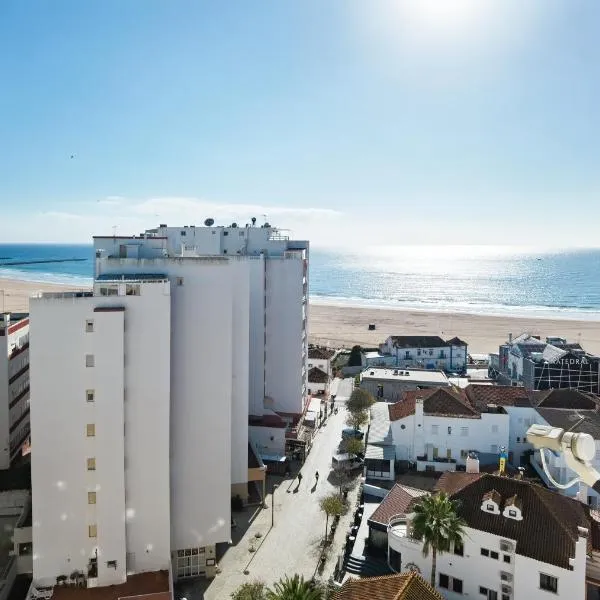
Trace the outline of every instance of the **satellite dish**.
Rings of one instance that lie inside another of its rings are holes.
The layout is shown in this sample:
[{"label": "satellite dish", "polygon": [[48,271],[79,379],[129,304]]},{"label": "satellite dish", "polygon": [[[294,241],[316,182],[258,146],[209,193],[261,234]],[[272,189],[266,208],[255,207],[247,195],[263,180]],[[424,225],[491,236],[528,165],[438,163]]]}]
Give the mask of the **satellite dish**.
[{"label": "satellite dish", "polygon": [[252,226],[255,226],[257,218],[256,220],[256,217],[253,217],[251,218]]},{"label": "satellite dish", "polygon": [[236,228],[238,227],[237,222],[236,224],[235,222],[231,224],[231,228]]},{"label": "satellite dish", "polygon": [[208,227],[211,227],[214,223],[214,219],[212,218],[208,218],[204,221],[204,225]]},{"label": "satellite dish", "polygon": [[265,228],[270,228],[271,226],[267,221],[264,225]]}]

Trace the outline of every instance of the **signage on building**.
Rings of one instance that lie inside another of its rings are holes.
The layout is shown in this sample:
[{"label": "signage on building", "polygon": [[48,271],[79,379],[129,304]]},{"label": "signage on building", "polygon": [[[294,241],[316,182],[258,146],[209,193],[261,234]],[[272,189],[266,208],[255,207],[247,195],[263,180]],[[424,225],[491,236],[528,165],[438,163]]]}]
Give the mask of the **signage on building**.
[{"label": "signage on building", "polygon": [[589,364],[589,361],[584,357],[580,358],[582,359],[575,358],[565,359],[559,359],[558,363],[559,362],[562,365],[570,365]]}]

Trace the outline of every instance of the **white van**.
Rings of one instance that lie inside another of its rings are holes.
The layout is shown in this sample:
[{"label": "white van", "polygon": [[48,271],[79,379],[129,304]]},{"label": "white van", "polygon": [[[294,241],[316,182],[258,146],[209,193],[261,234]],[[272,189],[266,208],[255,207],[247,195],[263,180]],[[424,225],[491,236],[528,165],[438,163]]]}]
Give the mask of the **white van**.
[{"label": "white van", "polygon": [[358,458],[355,454],[343,453],[345,454],[334,454],[332,457],[332,468],[335,470],[352,470],[362,468],[364,464],[362,460]]}]

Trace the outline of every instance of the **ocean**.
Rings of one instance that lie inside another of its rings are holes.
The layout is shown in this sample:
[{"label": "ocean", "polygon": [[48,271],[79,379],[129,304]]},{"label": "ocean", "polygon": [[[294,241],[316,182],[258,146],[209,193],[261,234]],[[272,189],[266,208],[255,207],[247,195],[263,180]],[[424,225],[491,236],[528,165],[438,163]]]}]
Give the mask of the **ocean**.
[{"label": "ocean", "polygon": [[[360,254],[311,248],[310,284],[311,302],[323,304],[467,313],[488,315],[521,316],[593,320],[600,320],[600,249],[561,250],[490,246],[396,246],[366,250]],[[91,245],[0,244],[0,277],[40,282],[87,286],[91,284],[93,271],[93,250]],[[30,264],[14,264],[25,261],[74,259],[81,259],[76,262],[61,262]]]}]

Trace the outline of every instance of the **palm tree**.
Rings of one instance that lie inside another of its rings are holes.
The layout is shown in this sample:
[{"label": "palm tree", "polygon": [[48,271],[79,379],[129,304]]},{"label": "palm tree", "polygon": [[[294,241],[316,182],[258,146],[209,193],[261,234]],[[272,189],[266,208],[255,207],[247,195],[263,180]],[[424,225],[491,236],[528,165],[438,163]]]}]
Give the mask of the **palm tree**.
[{"label": "palm tree", "polygon": [[466,523],[457,515],[458,503],[450,499],[447,494],[442,492],[431,496],[424,496],[414,508],[414,515],[411,522],[411,532],[413,537],[423,541],[423,556],[427,557],[431,549],[432,557],[431,584],[435,589],[437,560],[437,555],[450,551],[453,544],[461,544]]},{"label": "palm tree", "polygon": [[273,589],[267,590],[266,596],[266,600],[322,600],[323,596],[321,590],[310,581],[305,581],[304,578],[296,575],[292,578],[286,577],[273,585]]},{"label": "palm tree", "polygon": [[264,583],[260,581],[256,581],[254,582],[244,583],[234,592],[231,595],[232,600],[265,600],[265,589],[266,587]]}]

